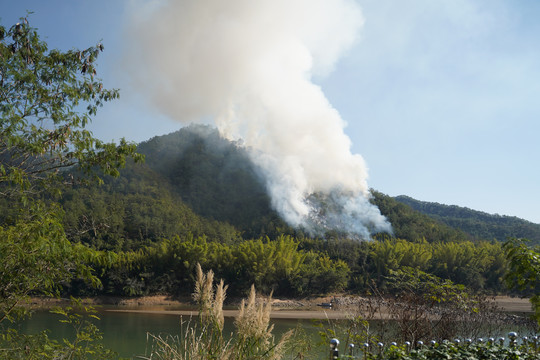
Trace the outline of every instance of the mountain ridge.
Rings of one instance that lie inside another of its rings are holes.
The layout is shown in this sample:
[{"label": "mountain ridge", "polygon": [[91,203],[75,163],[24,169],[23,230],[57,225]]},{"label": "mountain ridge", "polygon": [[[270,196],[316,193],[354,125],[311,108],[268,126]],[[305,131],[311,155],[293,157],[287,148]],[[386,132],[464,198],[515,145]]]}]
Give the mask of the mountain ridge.
[{"label": "mountain ridge", "polygon": [[474,240],[488,240],[505,241],[509,238],[526,238],[535,243],[540,243],[540,225],[515,216],[492,214],[482,211],[456,205],[450,205],[418,200],[406,195],[400,195],[393,198],[398,201],[409,206],[415,210],[425,214],[452,227],[460,229],[472,236]]},{"label": "mountain ridge", "polygon": [[[137,150],[146,156],[146,164],[129,164],[122,170],[119,178],[106,178],[104,186],[72,189],[64,194],[65,224],[74,239],[102,248],[127,250],[175,236],[185,236],[190,233],[196,236],[207,235],[209,240],[228,243],[268,236],[274,238],[282,234],[305,237],[303,230],[290,227],[271,206],[271,200],[266,191],[265,182],[245,148],[220,136],[216,128],[202,125],[191,125],[169,134],[154,137],[139,144]],[[525,232],[514,224],[509,228],[496,222],[481,222],[459,217],[452,218],[434,210],[428,212],[422,202],[408,197],[394,198],[372,189],[372,201],[389,220],[394,230],[394,234],[376,234],[376,236],[392,236],[410,241],[425,239],[430,242],[442,242],[476,240],[493,240],[504,241],[508,235],[515,237],[531,237],[533,241],[540,242],[540,230]],[[336,239],[346,238],[347,234],[332,230],[324,236]],[[489,228],[482,232],[477,229]]]}]

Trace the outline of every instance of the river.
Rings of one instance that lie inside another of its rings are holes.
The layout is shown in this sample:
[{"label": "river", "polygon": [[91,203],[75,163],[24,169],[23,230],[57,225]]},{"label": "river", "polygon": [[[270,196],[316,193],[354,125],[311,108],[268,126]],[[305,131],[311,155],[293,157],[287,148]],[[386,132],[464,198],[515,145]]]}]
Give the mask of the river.
[{"label": "river", "polygon": [[[166,312],[158,313],[150,313],[125,311],[117,312],[118,308],[108,307],[99,307],[97,315],[101,320],[95,322],[103,334],[103,344],[108,348],[118,353],[121,357],[137,359],[138,355],[148,353],[151,343],[148,339],[148,333],[156,335],[165,334],[176,335],[180,333],[180,320],[187,321],[191,318],[187,316],[171,315]],[[21,333],[33,334],[48,329],[49,338],[59,340],[63,338],[72,339],[74,333],[73,329],[61,322],[62,316],[44,310],[40,310],[35,312],[31,318],[20,323],[16,327]],[[292,328],[301,326],[314,343],[319,340],[317,333],[318,329],[311,320],[303,319],[271,319],[274,326],[274,333],[277,337]],[[234,329],[233,318],[226,318],[224,334],[230,334]],[[326,350],[326,345],[321,347]]]},{"label": "river", "polygon": [[[103,342],[106,347],[115,351],[122,357],[135,359],[150,352],[151,343],[148,339],[148,333],[156,335],[164,334],[177,335],[180,331],[180,321],[186,321],[190,320],[190,315],[179,317],[178,312],[187,308],[161,307],[144,310],[140,308],[130,310],[125,307],[102,306],[97,308],[100,320],[95,322],[103,334]],[[274,326],[274,333],[277,339],[282,334],[292,328],[301,327],[305,336],[304,341],[309,342],[312,348],[307,354],[310,359],[327,359],[328,345],[323,344],[318,333],[322,328],[316,326],[316,322],[307,318],[310,312],[296,312],[301,319],[289,318],[273,318],[271,321]],[[20,323],[16,326],[20,332],[30,334],[39,332],[48,329],[50,337],[57,340],[73,337],[74,331],[67,325],[60,322],[62,316],[43,310],[39,310],[29,319]],[[226,317],[224,335],[229,334],[234,330],[233,317]],[[525,335],[524,330],[509,324],[502,329],[498,335],[503,336],[510,330],[520,332]],[[323,320],[317,321],[324,323],[327,328],[330,323],[335,324],[344,320]],[[328,309],[326,313],[331,317],[342,317],[338,313]],[[377,321],[370,322],[371,331],[378,326]],[[318,315],[325,315],[324,311],[319,311]],[[340,339],[345,342],[343,334]]]}]

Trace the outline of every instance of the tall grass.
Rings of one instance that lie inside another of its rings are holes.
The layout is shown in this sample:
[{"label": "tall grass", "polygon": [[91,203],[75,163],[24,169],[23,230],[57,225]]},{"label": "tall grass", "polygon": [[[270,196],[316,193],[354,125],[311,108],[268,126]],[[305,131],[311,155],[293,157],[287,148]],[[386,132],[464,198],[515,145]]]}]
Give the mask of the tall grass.
[{"label": "tall grass", "polygon": [[270,323],[271,301],[271,295],[262,301],[258,301],[256,292],[253,285],[247,299],[242,300],[237,317],[234,322],[235,330],[230,336],[224,336],[223,331],[224,320],[223,311],[223,303],[226,297],[227,288],[222,280],[214,286],[214,273],[210,270],[205,274],[198,263],[196,271],[197,278],[194,291],[192,295],[199,307],[199,315],[197,320],[190,319],[187,323],[181,323],[181,331],[179,336],[172,336],[148,335],[151,346],[150,354],[142,359],[153,360],[199,360],[218,359],[223,360],[264,359],[275,360],[283,358],[287,342],[291,338],[293,330],[286,333],[277,341],[272,333],[273,327]]}]

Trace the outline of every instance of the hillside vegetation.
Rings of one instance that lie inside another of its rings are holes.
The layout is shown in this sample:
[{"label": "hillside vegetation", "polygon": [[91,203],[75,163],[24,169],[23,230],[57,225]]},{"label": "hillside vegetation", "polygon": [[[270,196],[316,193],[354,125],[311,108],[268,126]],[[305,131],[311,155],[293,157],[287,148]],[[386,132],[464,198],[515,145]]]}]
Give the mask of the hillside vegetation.
[{"label": "hillside vegetation", "polygon": [[487,242],[420,212],[385,194],[372,190],[372,200],[393,225],[393,234],[374,234],[375,241],[357,241],[342,233],[330,232],[323,238],[310,238],[302,230],[289,227],[272,208],[264,184],[246,149],[219,136],[218,131],[210,127],[192,125],[171,134],[153,138],[138,145],[138,151],[147,158],[144,164],[128,163],[117,178],[105,177],[103,185],[76,186],[64,191],[60,200],[64,210],[64,226],[71,241],[80,242],[100,251],[102,256],[94,259],[92,265],[101,276],[102,289],[91,289],[83,283],[73,282],[66,290],[72,294],[148,295],[158,293],[183,294],[192,287],[194,265],[199,262],[205,269],[213,269],[218,277],[229,283],[231,294],[244,294],[252,283],[265,292],[273,290],[277,295],[302,296],[347,290],[358,292],[367,291],[374,283],[383,290],[390,272],[402,268],[412,268],[463,284],[476,291],[505,292],[503,278],[508,268],[503,248],[499,242]]},{"label": "hillside vegetation", "polygon": [[[192,125],[171,134],[154,138],[140,144],[137,150],[147,158],[145,164],[128,164],[118,178],[106,178],[103,186],[78,187],[65,191],[62,200],[66,211],[65,224],[74,240],[81,241],[100,249],[129,250],[177,235],[182,236],[190,233],[196,236],[204,235],[213,240],[225,243],[267,236],[274,238],[282,234],[304,237],[302,229],[291,229],[271,207],[264,183],[250,159],[246,149],[220,137],[216,129],[205,126]],[[425,239],[430,242],[463,241],[477,239],[462,231],[421,213],[388,196],[373,190],[373,201],[392,224],[394,237],[409,240]],[[346,237],[344,234],[329,233],[326,237]]]},{"label": "hillside vegetation", "polygon": [[65,225],[73,240],[83,242],[99,249],[116,250],[135,250],[143,246],[176,236],[184,237],[190,234],[196,237],[205,235],[210,240],[225,243],[232,243],[244,238],[255,238],[268,235],[274,237],[282,233],[292,231],[270,207],[270,201],[260,180],[244,149],[220,137],[215,129],[202,126],[192,126],[171,134],[154,138],[139,145],[137,151],[146,156],[145,164],[128,164],[118,178],[106,177],[103,185],[81,186],[66,190],[61,198],[65,211]]},{"label": "hillside vegetation", "polygon": [[[462,284],[474,290],[495,293],[506,291],[503,280],[508,268],[503,246],[491,236],[484,239],[446,221],[442,214],[435,218],[380,192],[372,190],[372,201],[392,224],[393,234],[374,234],[374,241],[360,241],[347,237],[346,233],[328,232],[323,238],[311,238],[301,228],[294,229],[287,225],[272,208],[263,180],[245,148],[220,137],[215,128],[192,125],[170,134],[153,138],[138,145],[137,151],[147,159],[144,164],[128,162],[118,177],[103,176],[103,184],[77,183],[59,193],[40,194],[43,201],[59,201],[63,210],[63,225],[69,241],[88,246],[102,254],[92,258],[89,264],[99,276],[102,286],[96,289],[76,279],[65,288],[66,295],[94,295],[105,294],[123,296],[158,294],[185,295],[193,285],[194,266],[199,263],[206,269],[213,269],[218,277],[229,283],[231,294],[243,295],[253,283],[264,292],[273,291],[280,296],[303,296],[340,291],[366,292],[374,285],[384,290],[390,272],[404,268],[411,268]],[[2,223],[8,224],[18,215],[9,202],[2,202]],[[519,237],[527,235],[515,231],[514,235]],[[502,223],[493,229],[506,228]]]},{"label": "hillside vegetation", "polygon": [[431,202],[420,201],[407,196],[402,195],[394,198],[399,202],[410,206],[411,208],[453,228],[458,229],[466,233],[474,240],[494,240],[503,242],[511,238],[526,238],[537,244],[540,244],[540,224],[536,224],[517,217],[507,216],[487,213],[453,205],[447,205]]}]

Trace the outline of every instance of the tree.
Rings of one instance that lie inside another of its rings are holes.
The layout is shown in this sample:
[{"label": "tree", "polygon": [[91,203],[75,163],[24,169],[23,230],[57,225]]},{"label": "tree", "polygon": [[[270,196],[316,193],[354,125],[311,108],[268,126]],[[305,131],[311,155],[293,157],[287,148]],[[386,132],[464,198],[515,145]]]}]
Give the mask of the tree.
[{"label": "tree", "polygon": [[540,252],[538,247],[532,248],[527,246],[524,239],[509,239],[504,245],[509,263],[510,269],[505,278],[507,284],[510,289],[514,289],[522,291],[533,291],[530,301],[535,312],[534,317],[540,326]]},{"label": "tree", "polygon": [[101,44],[82,50],[48,50],[47,44],[41,41],[36,29],[31,27],[25,17],[8,29],[0,25],[0,192],[2,200],[10,203],[12,212],[0,225],[0,321],[13,318],[20,303],[30,294],[50,294],[77,275],[97,283],[91,268],[84,263],[89,259],[100,255],[83,246],[69,243],[61,222],[62,211],[50,195],[61,191],[63,186],[87,175],[99,181],[97,170],[110,175],[118,175],[118,168],[124,166],[128,157],[140,162],[143,157],[135,153],[135,146],[122,139],[119,144],[105,143],[97,139],[85,128],[99,107],[108,101],[118,97],[118,90],[106,90],[97,75],[95,62],[103,48]]},{"label": "tree", "polygon": [[[0,25],[0,160],[0,185],[9,182],[18,186],[18,190],[29,191],[43,186],[59,174],[59,169],[77,169],[88,173],[96,167],[111,175],[117,175],[119,167],[124,166],[127,156],[132,156],[137,160],[143,160],[140,155],[135,154],[135,146],[122,139],[119,145],[98,140],[85,128],[102,104],[119,96],[118,90],[107,90],[96,76],[95,60],[103,49],[102,43],[84,50],[71,50],[64,52],[57,50],[49,51],[45,42],[41,41],[35,29],[29,26],[27,19],[23,19],[8,30]],[[3,186],[4,192],[8,190]]]}]

